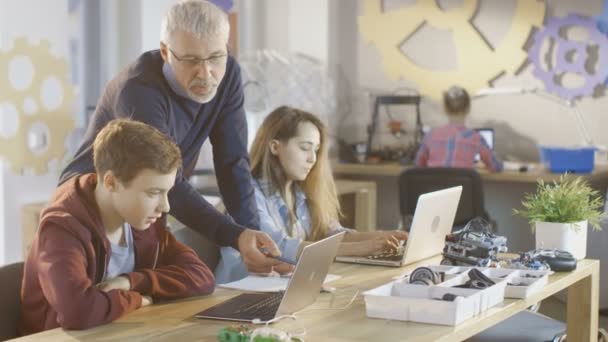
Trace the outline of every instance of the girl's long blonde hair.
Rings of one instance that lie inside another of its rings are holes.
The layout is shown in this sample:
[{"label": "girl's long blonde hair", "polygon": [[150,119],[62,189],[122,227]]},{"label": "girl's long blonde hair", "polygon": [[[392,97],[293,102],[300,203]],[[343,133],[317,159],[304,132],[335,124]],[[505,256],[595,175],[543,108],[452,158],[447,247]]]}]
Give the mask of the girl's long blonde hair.
[{"label": "girl's long blonde hair", "polygon": [[284,171],[277,156],[273,155],[270,150],[270,144],[273,139],[286,144],[288,140],[296,136],[299,123],[310,122],[318,128],[320,135],[320,147],[317,153],[317,159],[315,164],[304,181],[298,181],[297,183],[305,193],[311,218],[311,232],[309,240],[316,241],[325,237],[331,225],[337,223],[340,215],[340,207],[329,161],[328,155],[327,138],[325,125],[314,114],[286,106],[281,106],[267,116],[258,130],[252,145],[250,154],[252,174],[255,178],[263,179],[269,182],[271,191],[282,191],[287,181]]}]

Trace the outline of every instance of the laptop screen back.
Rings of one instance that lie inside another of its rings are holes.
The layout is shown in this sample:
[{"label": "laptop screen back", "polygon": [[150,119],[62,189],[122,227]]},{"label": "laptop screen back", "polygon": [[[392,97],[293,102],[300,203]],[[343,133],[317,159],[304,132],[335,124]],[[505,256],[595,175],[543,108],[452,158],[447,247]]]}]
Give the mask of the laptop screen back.
[{"label": "laptop screen back", "polygon": [[452,229],[462,190],[462,185],[428,193],[419,196],[415,212],[406,247],[404,264],[410,264],[417,261],[440,254],[443,250],[445,243],[445,237]]},{"label": "laptop screen back", "polygon": [[290,314],[299,310],[313,303],[318,295],[326,276],[333,261],[337,254],[341,242],[346,233],[342,232],[308,245],[304,247],[292,276],[289,281],[287,288],[277,312],[277,316],[285,314]]}]

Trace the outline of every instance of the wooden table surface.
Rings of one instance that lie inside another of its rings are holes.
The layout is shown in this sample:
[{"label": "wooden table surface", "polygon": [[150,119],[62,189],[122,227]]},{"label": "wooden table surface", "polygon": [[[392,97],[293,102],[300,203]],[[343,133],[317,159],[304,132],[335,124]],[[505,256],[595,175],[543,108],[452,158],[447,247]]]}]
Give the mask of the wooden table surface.
[{"label": "wooden table surface", "polygon": [[[335,294],[321,294],[315,303],[307,308],[293,320],[286,319],[272,325],[288,332],[306,328],[306,341],[457,341],[465,339],[525,309],[529,306],[565,288],[570,288],[568,302],[577,304],[568,306],[568,336],[571,341],[593,341],[590,331],[598,331],[599,262],[594,260],[584,260],[580,262],[576,271],[551,275],[547,286],[537,293],[524,300],[514,300],[508,299],[479,316],[470,319],[455,327],[366,318],[362,292],[390,281],[392,277],[408,272],[421,265],[437,264],[441,258],[435,257],[401,268],[394,268],[334,263],[330,272],[343,277],[330,285],[337,287]],[[217,289],[212,296],[194,298],[142,308],[110,324],[83,331],[68,331],[56,329],[25,337],[20,341],[38,341],[42,339],[52,341],[97,340],[154,341],[215,341],[218,331],[232,323],[222,321],[200,320],[192,317],[198,312],[240,293],[233,290]],[[346,309],[341,309],[352,297],[357,290],[359,294],[351,306]]]}]

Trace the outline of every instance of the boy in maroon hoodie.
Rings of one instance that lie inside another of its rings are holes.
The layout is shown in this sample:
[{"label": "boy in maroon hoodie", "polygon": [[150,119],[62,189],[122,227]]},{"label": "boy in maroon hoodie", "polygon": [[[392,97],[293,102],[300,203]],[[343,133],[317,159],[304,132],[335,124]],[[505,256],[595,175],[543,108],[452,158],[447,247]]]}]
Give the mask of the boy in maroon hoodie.
[{"label": "boy in maroon hoodie", "polygon": [[96,173],[74,177],[60,186],[55,192],[49,205],[41,214],[40,226],[25,264],[21,297],[22,307],[18,333],[24,335],[58,327],[69,329],[85,329],[110,322],[125,314],[157,301],[209,294],[214,288],[213,274],[191,249],[180,243],[167,231],[161,216],[169,211],[167,193],[174,185],[177,169],[182,163],[179,149],[169,138],[154,128],[141,122],[119,119],[111,122],[100,131],[95,140],[93,157]]}]

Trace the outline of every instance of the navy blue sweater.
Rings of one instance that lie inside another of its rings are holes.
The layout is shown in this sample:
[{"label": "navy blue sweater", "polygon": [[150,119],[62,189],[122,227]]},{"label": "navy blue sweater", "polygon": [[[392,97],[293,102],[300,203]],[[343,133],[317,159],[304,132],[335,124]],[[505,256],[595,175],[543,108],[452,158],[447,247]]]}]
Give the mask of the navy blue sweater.
[{"label": "navy blue sweater", "polygon": [[[179,171],[175,185],[168,195],[172,215],[187,226],[203,234],[220,245],[236,247],[238,236],[245,227],[259,229],[259,220],[251,181],[249,161],[247,151],[247,125],[243,107],[244,99],[239,66],[233,58],[228,58],[226,72],[213,100],[204,105],[175,94],[163,74],[162,69],[164,63],[158,50],[145,53],[108,83],[99,101],[82,143],[75,155],[60,177],[60,184],[75,175],[94,172],[92,147],[96,134],[110,121],[117,118],[130,118],[152,125],[172,138],[180,148],[183,159],[183,169]],[[208,136],[212,144],[215,172],[224,203],[231,217],[220,213],[210,204],[188,183],[187,178],[197,160],[201,146]]]}]

